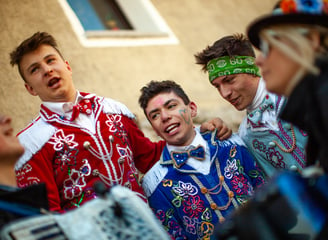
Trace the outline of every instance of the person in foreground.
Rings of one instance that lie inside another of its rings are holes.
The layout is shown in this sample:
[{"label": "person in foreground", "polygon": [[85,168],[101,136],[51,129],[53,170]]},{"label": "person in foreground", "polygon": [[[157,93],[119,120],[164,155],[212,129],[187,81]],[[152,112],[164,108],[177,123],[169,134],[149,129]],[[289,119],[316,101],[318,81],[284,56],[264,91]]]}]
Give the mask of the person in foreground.
[{"label": "person in foreground", "polygon": [[284,0],[278,2],[272,13],[258,18],[251,23],[248,27],[247,33],[250,40],[255,47],[261,50],[261,54],[257,59],[256,63],[261,68],[262,74],[266,82],[267,89],[272,92],[288,97],[288,101],[280,115],[281,118],[292,123],[308,133],[309,137],[307,148],[307,164],[310,165],[318,164],[328,173],[328,113],[327,109],[328,95],[328,2],[323,0],[298,1],[292,0]]},{"label": "person in foreground", "polygon": [[46,210],[48,207],[48,203],[46,193],[45,185],[37,185],[24,189],[19,189],[16,185],[14,167],[16,162],[24,152],[24,148],[23,147],[13,133],[13,129],[11,125],[12,120],[10,117],[0,114],[0,230],[6,224],[12,221],[28,216],[40,214],[41,209]]},{"label": "person in foreground", "polygon": [[[283,172],[277,175],[273,182],[268,183],[269,190],[254,197],[255,201],[250,201],[248,207],[237,213],[226,226],[221,226],[221,229],[227,229],[225,236],[218,234],[219,239],[269,239],[302,239],[319,240],[328,239],[328,198],[327,191],[328,177],[327,173],[328,167],[327,157],[328,153],[327,147],[328,127],[327,103],[328,97],[328,60],[327,56],[328,38],[328,1],[316,0],[303,1],[283,0],[277,3],[272,13],[255,19],[248,27],[247,34],[253,45],[261,50],[261,55],[257,58],[256,63],[261,69],[268,90],[288,97],[288,101],[279,117],[294,124],[308,133],[307,156],[307,165],[300,176],[287,172]],[[261,219],[261,221],[254,221],[254,225],[243,228],[251,219]],[[246,232],[252,234],[244,237]],[[297,221],[289,221],[295,217]],[[261,228],[256,227],[260,223]]]},{"label": "person in foreground", "polygon": [[[119,184],[133,190],[145,199],[142,189],[139,183],[138,170],[144,174],[159,158],[165,143],[161,141],[154,143],[144,136],[134,121],[135,117],[125,105],[112,99],[78,91],[74,85],[72,75],[72,68],[62,55],[53,36],[45,32],[37,32],[22,42],[10,55],[12,66],[17,65],[20,74],[24,81],[26,90],[33,96],[38,96],[42,102],[39,115],[34,121],[18,134],[19,140],[25,149],[25,153],[16,164],[16,175],[18,187],[25,187],[37,183],[45,183],[47,187],[50,210],[62,212],[66,210],[78,207],[85,202],[96,197],[93,187],[94,183],[100,180],[108,187]],[[213,128],[212,123],[207,123],[208,129]],[[219,128],[224,132],[228,132],[225,127]]]},{"label": "person in foreground", "polygon": [[15,187],[16,185],[14,170],[15,163],[24,152],[24,148],[19,142],[17,138],[13,134],[13,129],[11,125],[12,120],[10,117],[0,114],[0,162],[1,166],[0,183],[2,185]]},{"label": "person in foreground", "polygon": [[221,96],[239,111],[246,110],[246,115],[239,127],[239,134],[245,143],[259,165],[267,176],[272,177],[279,170],[289,169],[288,170],[300,171],[306,166],[305,147],[307,139],[306,133],[289,123],[278,118],[280,112],[286,102],[286,98],[267,92],[264,80],[260,75],[259,70],[255,63],[255,52],[250,42],[244,34],[235,34],[225,36],[195,55],[196,63],[201,65],[203,70],[208,72],[210,84],[217,89]]},{"label": "person in foreground", "polygon": [[149,204],[173,239],[208,239],[213,234],[214,226],[221,221],[251,196],[256,188],[264,183],[264,178],[253,159],[239,137],[235,135],[224,141],[217,140],[215,132],[207,132],[202,134],[194,127],[192,118],[197,115],[197,105],[191,101],[180,86],[171,80],[164,81],[152,81],[142,88],[139,103],[155,132],[166,141],[166,145],[158,162],[144,175],[142,183],[143,188],[148,198]]}]

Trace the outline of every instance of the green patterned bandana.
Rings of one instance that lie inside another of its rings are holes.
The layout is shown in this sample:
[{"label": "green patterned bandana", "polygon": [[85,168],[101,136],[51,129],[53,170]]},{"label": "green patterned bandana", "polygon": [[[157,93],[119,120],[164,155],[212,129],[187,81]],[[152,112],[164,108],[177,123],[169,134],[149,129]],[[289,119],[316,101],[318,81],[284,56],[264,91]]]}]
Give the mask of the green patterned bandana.
[{"label": "green patterned bandana", "polygon": [[211,82],[218,77],[228,75],[244,73],[253,74],[259,76],[260,76],[260,72],[259,68],[255,65],[255,58],[250,56],[235,56],[231,58],[229,56],[225,56],[223,57],[217,58],[212,60],[208,62],[207,67],[210,82]]}]

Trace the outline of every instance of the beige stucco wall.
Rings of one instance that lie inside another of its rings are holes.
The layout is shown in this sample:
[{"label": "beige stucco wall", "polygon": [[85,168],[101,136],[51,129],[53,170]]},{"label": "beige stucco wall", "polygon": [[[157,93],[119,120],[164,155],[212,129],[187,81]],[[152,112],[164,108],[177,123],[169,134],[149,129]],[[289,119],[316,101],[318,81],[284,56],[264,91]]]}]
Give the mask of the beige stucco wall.
[{"label": "beige stucco wall", "polygon": [[179,40],[180,44],[172,45],[130,47],[84,48],[79,42],[63,10],[57,0],[0,0],[0,93],[0,111],[13,117],[13,123],[16,133],[32,120],[38,113],[40,101],[37,97],[30,96],[25,89],[16,68],[12,68],[9,63],[9,53],[23,40],[37,31],[47,31],[55,36],[66,59],[70,62],[76,87],[80,90],[94,93],[119,100],[128,106],[139,118],[143,127],[146,122],[137,102],[139,95],[139,89],[150,80],[172,79],[180,83],[192,99],[198,104],[199,112],[203,119],[216,116],[220,116],[229,124],[234,127],[238,124],[243,113],[239,113],[221,99],[215,89],[210,86],[206,76],[194,62],[194,54],[224,35],[240,32],[245,32],[246,25],[257,16],[270,10],[274,4],[276,0],[155,0],[151,1]]}]

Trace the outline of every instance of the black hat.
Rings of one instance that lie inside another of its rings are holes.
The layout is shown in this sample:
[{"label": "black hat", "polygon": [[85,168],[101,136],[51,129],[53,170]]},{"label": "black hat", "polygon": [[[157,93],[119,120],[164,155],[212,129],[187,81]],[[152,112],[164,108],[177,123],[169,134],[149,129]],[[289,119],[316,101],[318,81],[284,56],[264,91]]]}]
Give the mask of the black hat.
[{"label": "black hat", "polygon": [[253,45],[257,48],[259,48],[260,42],[259,34],[261,30],[270,26],[277,25],[300,24],[313,25],[317,25],[325,27],[328,27],[328,0],[280,0],[276,5],[272,13],[260,17],[256,19],[248,26],[247,33],[249,39]]}]

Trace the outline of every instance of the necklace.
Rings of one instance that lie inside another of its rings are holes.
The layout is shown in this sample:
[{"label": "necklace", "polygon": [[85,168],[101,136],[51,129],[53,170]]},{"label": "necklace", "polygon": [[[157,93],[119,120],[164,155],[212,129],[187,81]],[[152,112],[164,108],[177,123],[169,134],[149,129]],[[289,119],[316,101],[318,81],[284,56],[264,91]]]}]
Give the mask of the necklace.
[{"label": "necklace", "polygon": [[290,148],[286,148],[282,147],[277,141],[273,140],[275,141],[271,141],[276,144],[276,146],[284,152],[289,153],[290,153],[295,150],[296,146],[296,139],[295,132],[293,126],[291,126],[292,140],[292,146]]}]

